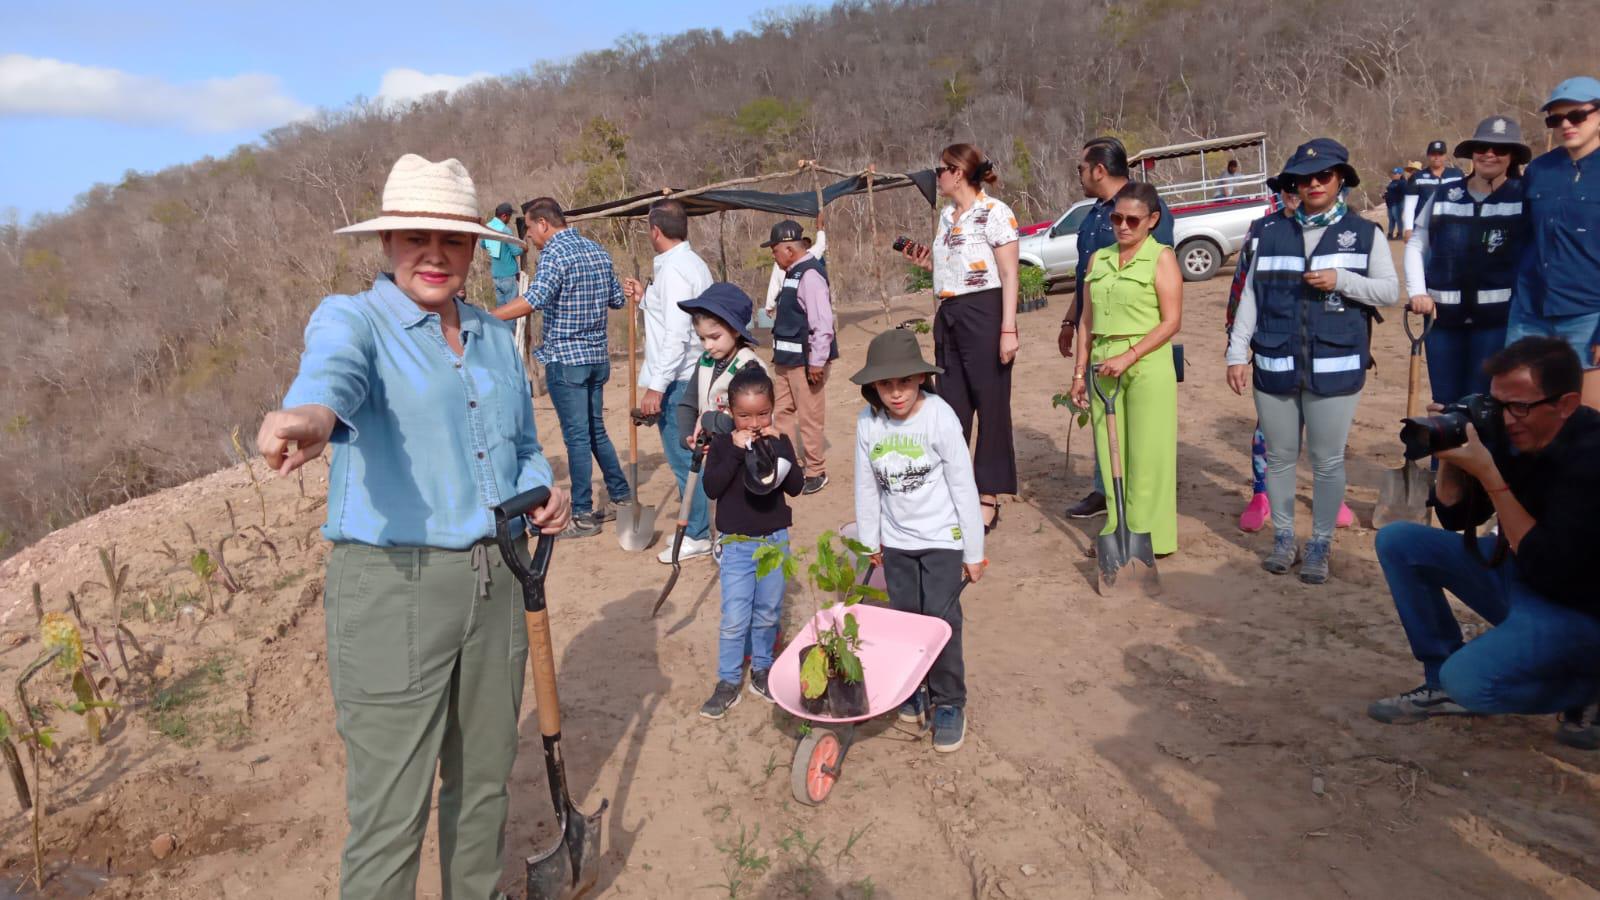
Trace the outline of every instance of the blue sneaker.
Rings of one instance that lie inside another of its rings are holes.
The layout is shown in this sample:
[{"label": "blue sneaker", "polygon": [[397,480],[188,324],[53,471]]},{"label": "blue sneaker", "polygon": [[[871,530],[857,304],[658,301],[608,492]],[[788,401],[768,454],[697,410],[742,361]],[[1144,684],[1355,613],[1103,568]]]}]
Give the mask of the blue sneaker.
[{"label": "blue sneaker", "polygon": [[927,708],[927,698],[923,687],[918,687],[907,701],[900,706],[898,712],[898,720],[903,723],[910,724],[922,724]]},{"label": "blue sneaker", "polygon": [[933,743],[935,752],[947,753],[959,750],[964,741],[965,725],[964,712],[962,708],[951,706],[939,706],[934,709],[933,722]]}]

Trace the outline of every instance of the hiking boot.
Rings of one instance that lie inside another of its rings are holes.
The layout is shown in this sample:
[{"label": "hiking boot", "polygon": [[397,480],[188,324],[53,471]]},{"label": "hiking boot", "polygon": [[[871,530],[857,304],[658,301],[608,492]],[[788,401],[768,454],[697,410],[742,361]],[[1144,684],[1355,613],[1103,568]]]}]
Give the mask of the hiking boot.
[{"label": "hiking boot", "polygon": [[750,679],[748,687],[750,693],[769,702],[774,702],[768,685],[770,670],[756,670],[752,669],[750,673]]},{"label": "hiking boot", "polygon": [[1105,495],[1097,491],[1092,491],[1073,506],[1068,507],[1065,512],[1066,517],[1076,519],[1086,519],[1106,515],[1107,507]]},{"label": "hiking boot", "polygon": [[906,702],[899,707],[897,717],[900,722],[908,724],[922,724],[927,708],[927,698],[923,688],[919,687]]},{"label": "hiking boot", "polygon": [[1275,533],[1273,551],[1262,561],[1262,568],[1270,573],[1279,575],[1286,574],[1293,565],[1299,561],[1298,544],[1293,532],[1287,531],[1280,531]]},{"label": "hiking boot", "polygon": [[1556,736],[1557,741],[1566,746],[1581,750],[1590,751],[1600,749],[1600,704],[1591,704],[1583,708],[1562,713],[1559,718],[1560,722]]},{"label": "hiking boot", "polygon": [[826,473],[814,476],[808,476],[804,479],[802,493],[804,495],[814,494],[822,490],[828,483],[828,477]]},{"label": "hiking boot", "polygon": [[1300,581],[1309,584],[1324,584],[1329,578],[1331,547],[1331,540],[1313,540],[1307,541],[1299,574]]},{"label": "hiking boot", "polygon": [[1396,696],[1379,699],[1368,706],[1368,715],[1375,720],[1388,724],[1413,724],[1436,716],[1451,715],[1471,715],[1470,711],[1459,705],[1440,689],[1423,685],[1407,692]]},{"label": "hiking boot", "polygon": [[704,703],[699,712],[699,716],[713,720],[721,720],[731,708],[737,704],[741,698],[740,685],[736,683],[731,683],[719,681],[709,699]]},{"label": "hiking boot", "polygon": [[563,539],[588,537],[599,533],[602,526],[593,512],[573,515],[568,525],[559,533],[558,537]]},{"label": "hiking boot", "polygon": [[933,725],[933,745],[936,752],[946,753],[958,751],[964,742],[965,727],[964,709],[952,706],[939,706],[934,708]]},{"label": "hiking boot", "polygon": [[1270,518],[1270,504],[1266,493],[1256,493],[1239,517],[1239,529],[1247,533],[1254,533],[1260,531]]},{"label": "hiking boot", "polygon": [[[713,550],[713,543],[709,538],[703,539],[694,539],[686,536],[679,549],[679,563],[692,559],[711,555]],[[667,544],[658,555],[657,560],[663,564],[672,564],[672,547],[669,540]]]}]

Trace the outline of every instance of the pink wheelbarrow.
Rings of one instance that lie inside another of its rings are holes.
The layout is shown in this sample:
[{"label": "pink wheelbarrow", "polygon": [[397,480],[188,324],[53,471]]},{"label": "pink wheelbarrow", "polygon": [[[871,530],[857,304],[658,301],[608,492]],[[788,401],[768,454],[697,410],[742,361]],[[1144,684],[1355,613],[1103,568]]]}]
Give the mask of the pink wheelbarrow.
[{"label": "pink wheelbarrow", "polygon": [[856,724],[895,711],[920,689],[934,661],[953,633],[948,623],[935,617],[899,611],[864,602],[850,607],[859,624],[862,637],[859,653],[867,687],[867,714],[851,718],[831,718],[804,711],[800,682],[800,652],[816,641],[816,618],[844,614],[839,606],[817,613],[775,659],[768,686],[777,705],[792,715],[812,724],[798,744],[791,769],[791,788],[797,801],[815,807],[826,800],[840,774],[844,758],[854,741]]}]

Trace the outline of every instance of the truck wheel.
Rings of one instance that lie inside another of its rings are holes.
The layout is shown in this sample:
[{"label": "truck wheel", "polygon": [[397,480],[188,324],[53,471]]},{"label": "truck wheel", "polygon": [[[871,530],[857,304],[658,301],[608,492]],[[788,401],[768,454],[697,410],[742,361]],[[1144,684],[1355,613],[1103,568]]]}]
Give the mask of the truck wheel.
[{"label": "truck wheel", "polygon": [[1223,255],[1219,247],[1207,238],[1193,238],[1181,244],[1177,251],[1184,281],[1203,281],[1212,277],[1222,267]]}]

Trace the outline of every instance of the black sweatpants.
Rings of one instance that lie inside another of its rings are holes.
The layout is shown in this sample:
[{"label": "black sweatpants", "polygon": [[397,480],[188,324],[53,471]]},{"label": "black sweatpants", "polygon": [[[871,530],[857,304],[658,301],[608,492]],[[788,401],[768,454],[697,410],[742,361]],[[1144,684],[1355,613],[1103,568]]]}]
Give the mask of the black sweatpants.
[{"label": "black sweatpants", "polygon": [[964,707],[966,698],[962,649],[962,614],[959,599],[964,586],[961,550],[946,549],[899,550],[887,546],[882,548],[883,566],[890,606],[894,609],[937,617],[949,623],[952,629],[951,637],[936,659],[927,677],[931,702],[934,706]]},{"label": "black sweatpants", "polygon": [[935,363],[945,371],[938,379],[938,394],[954,411],[963,428],[964,437],[971,444],[974,413],[980,423],[974,452],[974,478],[980,495],[1017,494],[1017,476],[1011,417],[1012,365],[999,363],[999,346],[1002,324],[1002,289],[996,288],[941,300],[934,323]]}]

